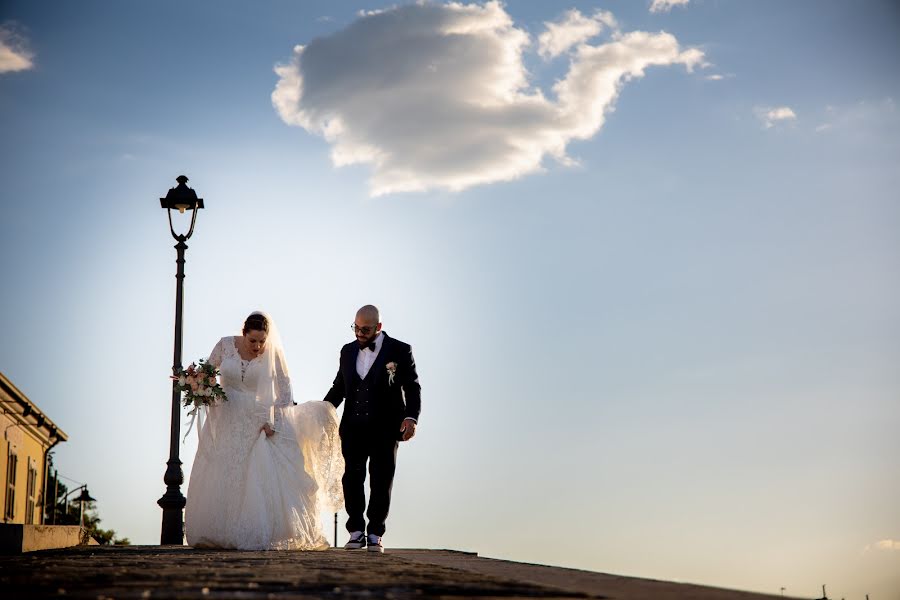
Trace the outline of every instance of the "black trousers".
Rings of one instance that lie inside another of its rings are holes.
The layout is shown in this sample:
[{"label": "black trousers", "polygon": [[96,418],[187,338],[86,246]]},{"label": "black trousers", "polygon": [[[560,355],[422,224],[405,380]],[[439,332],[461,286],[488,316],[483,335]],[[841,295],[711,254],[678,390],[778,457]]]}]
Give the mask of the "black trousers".
[{"label": "black trousers", "polygon": [[[346,509],[348,516],[346,527],[348,532],[361,531],[380,536],[385,534],[385,524],[389,510],[393,480],[395,472],[398,441],[382,434],[377,436],[369,431],[351,428],[341,432],[342,452],[345,462],[345,470],[342,481]],[[365,484],[367,465],[369,477],[370,497],[366,511]],[[363,515],[365,509],[368,520],[368,528]]]}]

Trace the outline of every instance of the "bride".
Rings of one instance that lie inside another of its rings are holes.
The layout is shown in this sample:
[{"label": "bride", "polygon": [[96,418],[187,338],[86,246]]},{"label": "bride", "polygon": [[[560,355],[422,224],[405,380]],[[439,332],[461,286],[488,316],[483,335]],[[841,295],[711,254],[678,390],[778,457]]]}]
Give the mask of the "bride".
[{"label": "bride", "polygon": [[272,320],[261,312],[254,312],[245,321],[241,336],[222,337],[209,356],[209,362],[220,370],[220,381],[228,400],[211,405],[199,425],[199,442],[191,473],[185,511],[185,534],[191,546],[254,550],[275,549],[318,550],[330,547],[321,529],[320,511],[336,512],[343,504],[340,480],[343,470],[336,413],[331,403],[318,401],[294,405],[289,375],[279,336]]}]

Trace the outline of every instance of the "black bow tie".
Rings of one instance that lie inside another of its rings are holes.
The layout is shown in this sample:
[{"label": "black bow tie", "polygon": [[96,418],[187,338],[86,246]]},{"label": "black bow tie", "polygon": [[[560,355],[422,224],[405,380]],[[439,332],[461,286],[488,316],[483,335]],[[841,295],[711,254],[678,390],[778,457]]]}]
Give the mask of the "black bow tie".
[{"label": "black bow tie", "polygon": [[367,348],[374,352],[376,348],[376,343],[373,341],[367,344],[363,345],[360,345],[360,351],[361,351]]}]

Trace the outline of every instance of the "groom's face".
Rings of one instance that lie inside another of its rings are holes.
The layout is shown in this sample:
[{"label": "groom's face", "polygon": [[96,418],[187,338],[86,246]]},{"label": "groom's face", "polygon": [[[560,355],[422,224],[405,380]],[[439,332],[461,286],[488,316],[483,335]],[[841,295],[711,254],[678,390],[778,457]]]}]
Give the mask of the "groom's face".
[{"label": "groom's face", "polygon": [[355,322],[355,333],[357,340],[362,347],[373,340],[381,330],[381,324],[373,320],[367,319],[363,316],[357,315]]}]

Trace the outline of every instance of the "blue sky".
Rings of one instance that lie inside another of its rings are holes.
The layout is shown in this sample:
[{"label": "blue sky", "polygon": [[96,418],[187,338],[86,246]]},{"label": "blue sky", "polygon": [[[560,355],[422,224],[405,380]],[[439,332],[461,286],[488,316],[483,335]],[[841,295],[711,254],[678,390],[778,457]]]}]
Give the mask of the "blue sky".
[{"label": "blue sky", "polygon": [[[185,357],[202,357],[254,309],[269,310],[282,330],[298,397],[318,400],[326,392],[357,306],[377,303],[389,333],[413,344],[423,384],[423,418],[416,440],[402,449],[386,544],[458,548],[493,556],[628,574],[811,597],[826,583],[832,596],[883,598],[900,595],[900,444],[897,440],[900,345],[900,210],[899,11],[892,2],[738,2],[695,0],[652,13],[649,1],[488,4],[391,8],[389,3],[216,3],[4,2],[0,16],[0,125],[4,342],[0,347],[0,369],[71,435],[55,459],[63,474],[89,484],[106,524],[138,543],[157,543],[167,453],[175,255],[159,199],[183,172],[206,202],[187,254]],[[576,85],[566,104],[554,85],[579,69],[590,76],[621,76],[612,96]],[[549,23],[559,24],[569,40],[556,55],[540,43]],[[454,46],[427,26],[432,17],[458,28]],[[272,94],[280,83],[297,92],[285,74],[303,79],[300,101]],[[187,474],[196,443],[192,437],[181,448]],[[650,43],[668,41],[648,62]]]}]

